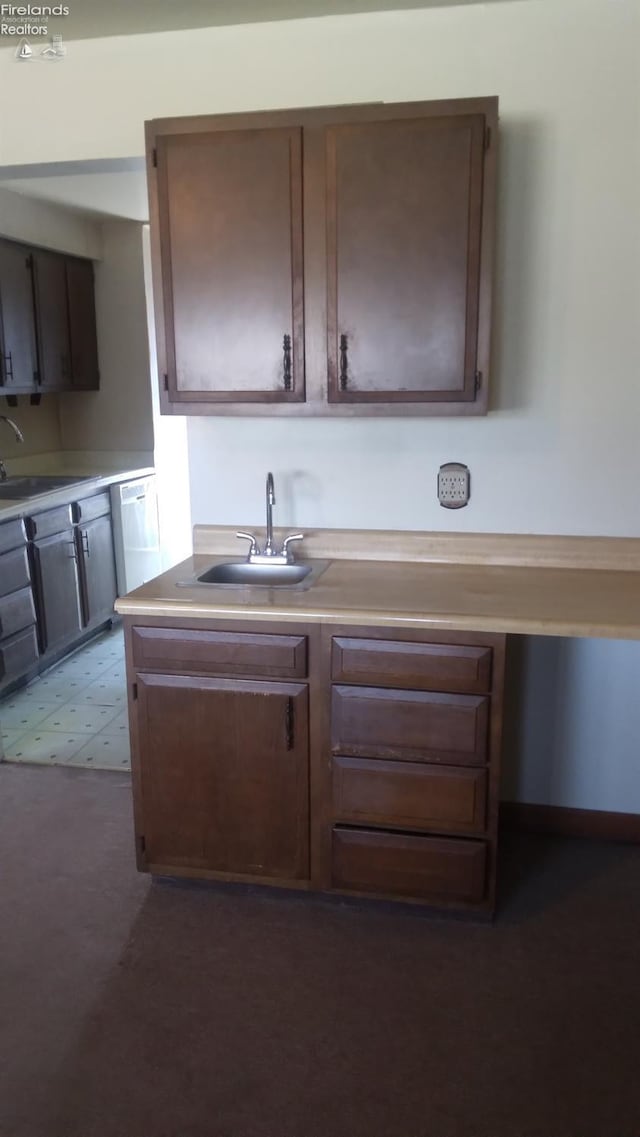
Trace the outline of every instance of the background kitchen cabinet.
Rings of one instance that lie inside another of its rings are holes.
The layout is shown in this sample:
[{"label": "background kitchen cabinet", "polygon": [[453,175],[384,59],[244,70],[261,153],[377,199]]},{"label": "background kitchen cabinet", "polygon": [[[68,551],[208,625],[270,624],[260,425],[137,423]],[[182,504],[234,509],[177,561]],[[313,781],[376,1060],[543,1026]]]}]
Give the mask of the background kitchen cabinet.
[{"label": "background kitchen cabinet", "polygon": [[10,395],[45,392],[98,389],[99,384],[93,266],[92,261],[9,241],[0,240],[0,392]]},{"label": "background kitchen cabinet", "polygon": [[16,519],[0,524],[0,691],[5,689],[7,685],[34,666],[38,657],[38,648],[35,630],[36,618],[31,587],[25,528],[22,520]]},{"label": "background kitchen cabinet", "polygon": [[481,414],[487,411],[497,98],[402,104],[381,104],[155,121],[146,125],[161,407],[166,413],[377,414]]},{"label": "background kitchen cabinet", "polygon": [[108,622],[112,616],[116,593],[114,546],[111,525],[109,494],[101,493],[77,502],[30,516],[26,520],[33,579],[41,655],[51,656],[72,647],[81,640],[85,632]]},{"label": "background kitchen cabinet", "polygon": [[0,391],[6,395],[36,391],[36,376],[38,367],[34,315],[32,274],[28,248],[12,241],[0,240]]},{"label": "background kitchen cabinet", "polygon": [[38,632],[41,654],[53,652],[79,637],[82,627],[78,568],[75,536],[70,506],[63,506],[27,519],[27,530],[32,539],[30,545],[38,622]]},{"label": "background kitchen cabinet", "polygon": [[159,674],[137,673],[135,703],[141,788],[145,858],[151,864],[288,880],[308,879],[308,696],[306,684]]},{"label": "background kitchen cabinet", "polygon": [[70,377],[72,390],[97,390],[99,386],[99,377],[94,284],[94,270],[92,261],[80,258],[67,256],[65,260],[68,312],[70,356]]},{"label": "background kitchen cabinet", "polygon": [[109,495],[105,493],[74,503],[73,510],[77,524],[75,532],[76,544],[75,550],[78,564],[81,599],[82,621],[85,627],[105,622],[113,616],[115,599],[117,595],[114,546]]}]

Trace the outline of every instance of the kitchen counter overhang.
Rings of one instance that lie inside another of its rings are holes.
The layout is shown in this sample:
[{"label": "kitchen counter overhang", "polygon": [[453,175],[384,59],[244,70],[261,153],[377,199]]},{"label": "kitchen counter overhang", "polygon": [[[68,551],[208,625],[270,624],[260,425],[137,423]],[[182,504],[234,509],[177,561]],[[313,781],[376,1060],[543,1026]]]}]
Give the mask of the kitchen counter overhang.
[{"label": "kitchen counter overhang", "polygon": [[198,525],[194,531],[195,555],[116,602],[116,609],[121,615],[189,619],[236,619],[386,626],[393,627],[625,639],[640,639],[640,539],[367,531],[329,530],[307,531],[300,559],[320,558],[332,561],[309,591],[251,587],[235,588],[200,585],[181,587],[179,583],[200,574],[211,565],[238,556],[235,529]]}]

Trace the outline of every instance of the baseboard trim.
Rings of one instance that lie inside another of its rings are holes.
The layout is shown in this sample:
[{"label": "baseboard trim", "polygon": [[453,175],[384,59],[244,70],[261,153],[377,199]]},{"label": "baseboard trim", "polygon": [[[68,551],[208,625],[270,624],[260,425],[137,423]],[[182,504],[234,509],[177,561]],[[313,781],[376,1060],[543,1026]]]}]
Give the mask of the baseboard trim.
[{"label": "baseboard trim", "polygon": [[502,802],[500,806],[500,822],[503,827],[562,836],[597,838],[605,840],[640,843],[640,814],[590,810],[517,802]]}]

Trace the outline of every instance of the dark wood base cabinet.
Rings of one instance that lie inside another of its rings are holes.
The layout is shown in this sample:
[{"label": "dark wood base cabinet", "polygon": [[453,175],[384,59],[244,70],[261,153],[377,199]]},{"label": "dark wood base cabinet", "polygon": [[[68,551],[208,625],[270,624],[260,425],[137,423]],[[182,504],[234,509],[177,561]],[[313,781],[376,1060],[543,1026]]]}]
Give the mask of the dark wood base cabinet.
[{"label": "dark wood base cabinet", "polygon": [[125,622],[133,766],[136,839],[139,869],[158,874],[255,882],[350,895],[400,900],[489,917],[494,912],[505,636],[401,629],[126,617]]}]

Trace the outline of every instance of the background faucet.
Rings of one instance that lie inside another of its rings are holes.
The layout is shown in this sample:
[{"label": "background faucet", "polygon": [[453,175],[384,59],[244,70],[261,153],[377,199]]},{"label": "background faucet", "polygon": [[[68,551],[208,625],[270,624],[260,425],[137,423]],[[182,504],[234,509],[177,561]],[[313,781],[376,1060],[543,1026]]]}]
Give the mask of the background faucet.
[{"label": "background faucet", "polygon": [[[13,430],[16,440],[20,443],[24,443],[24,437],[21,431],[15,422],[9,417],[4,415],[0,415],[0,421],[6,422]],[[0,481],[5,481],[7,478],[7,472],[1,457],[0,459]]]}]

